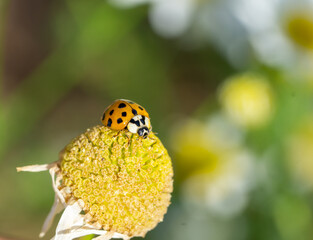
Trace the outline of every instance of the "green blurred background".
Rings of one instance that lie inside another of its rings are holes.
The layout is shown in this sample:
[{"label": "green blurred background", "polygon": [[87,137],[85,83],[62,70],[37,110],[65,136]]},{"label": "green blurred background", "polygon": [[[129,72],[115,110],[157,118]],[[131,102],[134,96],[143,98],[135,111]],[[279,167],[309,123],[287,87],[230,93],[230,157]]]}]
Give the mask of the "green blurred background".
[{"label": "green blurred background", "polygon": [[[0,122],[0,236],[15,239],[37,239],[42,224],[51,207],[54,195],[48,173],[17,173],[15,167],[24,165],[48,163],[57,160],[59,151],[75,137],[86,129],[98,124],[105,108],[116,98],[130,99],[144,106],[150,114],[153,128],[169,151],[173,161],[175,174],[175,186],[171,205],[162,223],[146,235],[146,239],[201,240],[242,240],[246,239],[263,240],[310,240],[313,235],[313,95],[313,2],[308,0],[166,0],[92,0],[45,0],[2,0],[0,4],[0,59],[1,87]],[[53,235],[52,229],[44,239],[50,239]]]}]

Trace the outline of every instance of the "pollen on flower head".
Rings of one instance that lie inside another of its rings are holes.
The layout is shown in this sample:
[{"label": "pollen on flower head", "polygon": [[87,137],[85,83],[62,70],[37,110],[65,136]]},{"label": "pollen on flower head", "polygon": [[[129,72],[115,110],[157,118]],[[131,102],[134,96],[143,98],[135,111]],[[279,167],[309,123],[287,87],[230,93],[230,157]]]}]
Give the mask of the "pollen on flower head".
[{"label": "pollen on flower head", "polygon": [[161,221],[169,206],[172,189],[172,180],[173,172],[170,158],[166,150],[158,138],[152,132],[146,140],[126,131],[115,131],[103,126],[96,126],[82,134],[66,146],[60,157],[60,167],[62,178],[62,182],[59,188],[63,194],[67,204],[78,202],[83,210],[86,222],[100,229],[125,235],[129,237],[138,236],[143,236]]}]

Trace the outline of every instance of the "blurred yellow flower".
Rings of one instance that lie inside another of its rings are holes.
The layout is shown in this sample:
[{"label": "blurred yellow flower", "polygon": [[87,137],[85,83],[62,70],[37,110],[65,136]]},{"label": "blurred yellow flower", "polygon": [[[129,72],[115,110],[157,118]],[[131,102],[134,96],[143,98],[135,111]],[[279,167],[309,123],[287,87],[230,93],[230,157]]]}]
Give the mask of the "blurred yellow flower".
[{"label": "blurred yellow flower", "polygon": [[227,80],[222,86],[219,93],[219,99],[227,115],[233,120],[237,123],[242,126],[249,127],[258,127],[263,125],[267,123],[270,119],[273,113],[274,105],[273,91],[272,90],[266,79],[254,74],[247,73],[233,77]]},{"label": "blurred yellow flower", "polygon": [[172,188],[172,178],[173,174],[171,160],[166,150],[158,138],[152,132],[146,140],[125,130],[117,132],[103,126],[96,126],[77,137],[60,152],[60,160],[54,164],[29,166],[17,169],[21,171],[39,171],[50,170],[56,195],[54,204],[50,213],[47,218],[40,236],[44,235],[50,226],[54,215],[66,208],[60,220],[56,231],[55,240],[66,239],[72,239],[90,234],[102,235],[98,239],[122,238],[127,239],[136,236],[143,236],[161,221],[170,203]]},{"label": "blurred yellow flower", "polygon": [[301,126],[293,135],[289,137],[286,147],[286,152],[288,161],[290,168],[290,170],[300,184],[301,188],[306,188],[313,189],[313,123],[313,115],[303,122]]}]

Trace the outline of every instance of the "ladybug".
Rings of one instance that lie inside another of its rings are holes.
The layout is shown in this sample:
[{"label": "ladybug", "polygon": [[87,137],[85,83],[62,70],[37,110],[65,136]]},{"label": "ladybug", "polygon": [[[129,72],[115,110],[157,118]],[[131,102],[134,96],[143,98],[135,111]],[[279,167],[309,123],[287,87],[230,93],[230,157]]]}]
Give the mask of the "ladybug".
[{"label": "ladybug", "polygon": [[133,133],[137,133],[140,137],[146,138],[151,131],[152,127],[151,126],[149,115],[145,109],[141,106],[129,100],[122,99],[118,99],[111,104],[104,112],[102,118],[102,123],[113,130],[117,130],[128,129],[129,132]]}]

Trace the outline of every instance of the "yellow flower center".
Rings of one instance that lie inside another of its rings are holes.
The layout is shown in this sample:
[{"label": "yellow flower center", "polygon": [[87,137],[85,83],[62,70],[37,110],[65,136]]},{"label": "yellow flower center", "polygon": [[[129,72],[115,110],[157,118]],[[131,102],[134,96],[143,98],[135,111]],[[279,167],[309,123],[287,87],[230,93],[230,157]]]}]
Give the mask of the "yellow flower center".
[{"label": "yellow flower center", "polygon": [[124,234],[130,237],[135,236],[144,236],[146,232],[153,228],[161,221],[169,206],[172,189],[172,178],[173,174],[171,160],[166,150],[158,138],[152,132],[147,139],[140,138],[137,134],[132,134],[127,131],[115,131],[103,126],[97,126],[73,140],[65,149],[61,156],[61,168],[63,180],[63,187],[69,187],[71,192],[67,199],[68,202],[80,199],[84,202],[83,210],[88,218],[89,223],[99,226],[103,229],[109,231]]},{"label": "yellow flower center", "polygon": [[297,13],[299,14],[295,14],[288,19],[286,29],[287,27],[287,32],[292,41],[302,47],[311,50],[313,50],[313,20],[312,16],[309,15],[304,13],[303,14]]}]

